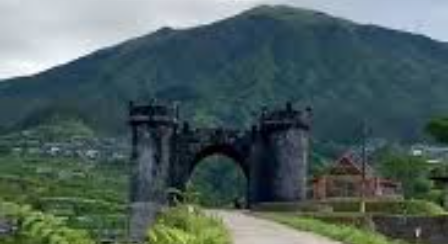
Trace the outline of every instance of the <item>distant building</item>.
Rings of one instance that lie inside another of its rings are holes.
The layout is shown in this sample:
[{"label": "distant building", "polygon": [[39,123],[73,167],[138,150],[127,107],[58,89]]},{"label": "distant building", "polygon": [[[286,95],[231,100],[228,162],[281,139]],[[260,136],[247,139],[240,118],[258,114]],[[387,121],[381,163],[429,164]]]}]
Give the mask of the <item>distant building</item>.
[{"label": "distant building", "polygon": [[17,136],[15,135],[0,137],[0,149],[17,156],[25,156],[29,155],[36,156],[62,157],[71,158],[75,158],[87,161],[107,161],[126,160],[130,151],[127,141],[122,138],[95,138],[97,137],[88,138],[74,137],[60,138],[56,140],[39,138],[28,132],[24,131]]},{"label": "distant building", "polygon": [[99,155],[100,152],[96,150],[88,149],[90,150],[86,150],[84,153],[87,158],[92,159],[96,159]]},{"label": "distant building", "polygon": [[435,145],[419,144],[411,145],[410,152],[411,155],[425,158],[428,163],[436,164],[448,161],[448,147],[443,145],[444,146]]},{"label": "distant building", "polygon": [[53,156],[59,155],[60,151],[61,153],[61,148],[60,148],[56,146],[51,146],[48,152],[48,153]]},{"label": "distant building", "polygon": [[[361,161],[348,152],[343,156],[322,175],[314,179],[313,180],[313,199],[322,200],[330,198],[355,198],[363,196],[363,171]],[[402,197],[402,188],[400,183],[395,181],[379,177],[370,166],[366,165],[365,174],[366,172],[364,196],[368,198],[398,198]]]}]

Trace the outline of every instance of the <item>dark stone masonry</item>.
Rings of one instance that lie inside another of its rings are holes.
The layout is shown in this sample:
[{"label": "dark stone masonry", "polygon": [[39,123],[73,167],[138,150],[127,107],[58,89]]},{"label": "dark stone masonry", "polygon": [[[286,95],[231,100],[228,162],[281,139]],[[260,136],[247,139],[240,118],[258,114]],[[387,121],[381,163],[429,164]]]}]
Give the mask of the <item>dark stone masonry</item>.
[{"label": "dark stone masonry", "polygon": [[273,202],[299,202],[305,200],[307,191],[308,146],[311,113],[311,109],[307,108],[303,111],[295,108],[290,102],[282,109],[271,111],[263,110],[255,124],[249,130],[233,130],[222,128],[195,128],[187,122],[180,122],[178,106],[152,102],[144,105],[130,104],[129,122],[132,130],[132,155],[133,171],[131,187],[131,220],[130,229],[132,238],[137,241],[142,239],[161,207],[168,204],[168,196],[167,192],[168,188],[184,189],[195,167],[202,159],[211,155],[218,154],[230,157],[240,166],[246,177],[248,182],[247,198],[249,207],[260,203]]},{"label": "dark stone masonry", "polygon": [[448,216],[420,217],[416,216],[412,217],[398,216],[378,216],[372,218],[375,226],[375,230],[389,237],[396,239],[404,240],[410,243],[442,244],[448,244]]}]

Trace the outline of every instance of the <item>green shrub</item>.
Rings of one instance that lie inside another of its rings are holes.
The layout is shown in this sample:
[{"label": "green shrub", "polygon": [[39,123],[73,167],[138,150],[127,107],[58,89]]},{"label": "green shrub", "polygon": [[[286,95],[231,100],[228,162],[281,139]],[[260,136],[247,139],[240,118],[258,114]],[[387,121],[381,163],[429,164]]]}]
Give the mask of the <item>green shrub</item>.
[{"label": "green shrub", "polygon": [[62,219],[37,211],[33,211],[30,207],[18,205],[13,203],[0,201],[0,214],[4,217],[16,221],[18,229],[16,235],[11,239],[12,243],[21,244],[25,243],[42,244],[92,244],[94,243],[85,231],[72,229],[67,227]]},{"label": "green shrub", "polygon": [[207,215],[200,209],[191,205],[180,205],[180,206],[169,209],[161,214],[156,223],[149,232],[148,236],[150,244],[229,244],[232,242],[229,234],[221,220]]},{"label": "green shrub", "polygon": [[[312,201],[304,203],[278,203],[274,202],[255,205],[253,208],[258,211],[277,212],[290,212],[321,213],[328,213],[332,212],[337,213],[351,214],[360,212],[360,199],[330,199],[323,201]],[[421,200],[412,200],[391,199],[387,200],[366,200],[366,210],[368,214],[403,215],[417,215],[426,216],[443,215],[447,213],[442,207],[432,202]]]},{"label": "green shrub", "polygon": [[76,215],[84,214],[98,214],[117,213],[124,212],[125,207],[119,204],[105,201],[101,200],[84,198],[78,197],[45,197],[39,199],[35,205],[42,206],[43,211],[51,211],[53,206],[61,206],[64,208],[72,210]]},{"label": "green shrub", "polygon": [[[406,215],[419,215],[428,216],[441,215],[446,214],[446,211],[440,206],[428,201],[420,200],[402,200],[400,199],[396,200],[393,199],[389,200],[370,200],[366,201],[366,209],[367,213],[376,214]],[[342,199],[340,200],[328,200],[320,203],[331,206],[334,212],[348,212],[350,213],[359,212],[360,206],[360,199],[350,199],[348,200]]]}]

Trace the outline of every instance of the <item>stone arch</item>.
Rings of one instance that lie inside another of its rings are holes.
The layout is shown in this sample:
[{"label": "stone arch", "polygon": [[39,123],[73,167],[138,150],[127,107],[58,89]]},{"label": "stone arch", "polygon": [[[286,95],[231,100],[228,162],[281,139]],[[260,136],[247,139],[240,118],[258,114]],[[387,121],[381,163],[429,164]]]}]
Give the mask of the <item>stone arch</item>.
[{"label": "stone arch", "polygon": [[[244,190],[240,196],[244,196],[245,200],[249,202],[250,196],[250,168],[247,162],[247,157],[242,151],[238,149],[237,145],[227,144],[212,144],[203,147],[191,156],[192,158],[188,168],[187,173],[184,184],[186,185],[192,178],[196,169],[208,158],[215,156],[220,156],[225,158],[230,159],[231,164],[239,170],[243,176],[244,180]],[[239,203],[245,205],[240,205],[240,207],[249,207],[247,202],[243,202]],[[236,182],[229,182],[229,184],[233,184]]]},{"label": "stone arch", "polygon": [[214,144],[212,145],[208,145],[203,147],[194,154],[188,170],[188,178],[190,178],[194,170],[202,160],[208,157],[216,155],[220,156],[224,156],[230,158],[242,171],[248,182],[250,175],[250,170],[248,165],[246,162],[246,158],[234,145],[224,144]]},{"label": "stone arch", "polygon": [[[248,184],[247,191],[249,207],[271,202],[292,203],[306,200],[309,145],[309,134],[312,112],[311,108],[298,109],[289,102],[284,108],[275,109],[271,111],[264,108],[249,129],[209,128],[194,128],[186,121],[182,121],[179,116],[179,110],[177,104],[164,104],[154,101],[143,105],[130,103],[129,118],[132,134],[132,145],[131,160],[133,171],[131,189],[131,215],[130,232],[133,239],[142,240],[149,226],[154,222],[156,214],[169,200],[164,190],[170,188],[182,189],[192,172],[201,160],[212,155],[223,155],[232,159],[242,169]],[[150,158],[147,154],[148,150],[154,152]],[[153,175],[149,169],[155,169]]]}]

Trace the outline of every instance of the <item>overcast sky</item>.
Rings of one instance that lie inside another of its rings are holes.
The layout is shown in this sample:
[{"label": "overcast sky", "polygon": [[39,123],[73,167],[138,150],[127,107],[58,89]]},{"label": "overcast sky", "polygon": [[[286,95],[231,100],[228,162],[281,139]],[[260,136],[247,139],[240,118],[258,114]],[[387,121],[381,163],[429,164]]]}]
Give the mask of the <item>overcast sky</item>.
[{"label": "overcast sky", "polygon": [[286,4],[319,10],[338,16],[364,23],[372,23],[396,29],[400,29],[424,34],[439,40],[448,41],[448,0],[442,0],[0,0],[0,78],[31,74],[71,60],[100,48],[118,43],[124,40],[151,32],[163,26],[170,26],[179,28],[203,24],[227,17],[259,4]]}]

